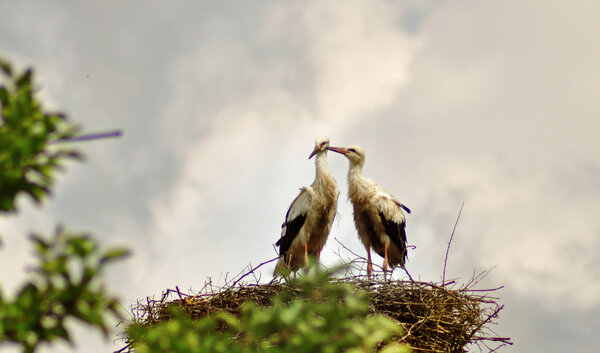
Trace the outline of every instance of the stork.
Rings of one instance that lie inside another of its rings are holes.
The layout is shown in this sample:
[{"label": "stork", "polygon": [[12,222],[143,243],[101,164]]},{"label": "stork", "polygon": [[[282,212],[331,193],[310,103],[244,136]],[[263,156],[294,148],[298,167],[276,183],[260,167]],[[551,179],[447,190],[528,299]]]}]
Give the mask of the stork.
[{"label": "stork", "polygon": [[339,193],[336,183],[327,166],[327,149],[329,145],[329,137],[318,137],[315,141],[315,146],[309,158],[315,157],[316,173],[314,181],[310,186],[302,187],[298,196],[294,199],[287,212],[282,228],[281,238],[274,244],[279,247],[279,253],[280,257],[273,275],[283,274],[290,271],[296,272],[302,267],[308,265],[309,255],[314,256],[318,261],[331,229],[332,224],[335,217]]},{"label": "stork", "polygon": [[328,149],[344,155],[349,160],[348,183],[348,195],[353,205],[354,213],[354,220],[360,240],[367,250],[367,275],[371,278],[372,267],[371,256],[371,247],[378,254],[384,258],[383,267],[385,279],[389,265],[392,269],[397,265],[404,267],[407,255],[406,248],[405,216],[403,210],[410,214],[410,210],[374,181],[363,176],[362,171],[365,160],[365,154],[360,146],[351,146],[346,148],[330,147]]}]

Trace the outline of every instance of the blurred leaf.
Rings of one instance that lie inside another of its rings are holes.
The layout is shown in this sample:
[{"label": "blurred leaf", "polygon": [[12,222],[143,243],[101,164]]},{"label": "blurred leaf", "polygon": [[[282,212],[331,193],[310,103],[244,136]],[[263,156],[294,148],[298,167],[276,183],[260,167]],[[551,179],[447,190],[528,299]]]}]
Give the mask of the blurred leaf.
[{"label": "blurred leaf", "polygon": [[28,194],[38,203],[41,202],[42,199],[46,193],[44,189],[37,185],[33,184],[28,188],[29,189],[23,190]]},{"label": "blurred leaf", "polygon": [[94,251],[96,246],[94,242],[86,236],[81,236],[79,237],[73,237],[68,239],[67,246],[67,254],[73,254],[79,257],[86,257],[90,255]]},{"label": "blurred leaf", "polygon": [[109,262],[125,258],[131,255],[131,253],[129,249],[123,248],[116,248],[106,253],[100,258],[99,262],[101,265],[107,262]]},{"label": "blurred leaf", "polygon": [[383,353],[410,353],[411,351],[407,346],[398,344],[392,344],[385,347],[378,352]]},{"label": "blurred leaf", "polygon": [[32,79],[33,71],[31,68],[29,68],[17,78],[16,85],[20,88],[24,86],[28,87],[30,84]]},{"label": "blurred leaf", "polygon": [[14,210],[14,203],[13,198],[3,198],[1,199],[0,200],[0,211],[9,210]]},{"label": "blurred leaf", "polygon": [[7,76],[11,76],[12,74],[12,68],[9,62],[4,60],[5,59],[0,58],[0,68]]},{"label": "blurred leaf", "polygon": [[9,94],[6,88],[1,86],[0,87],[0,103],[3,107],[4,106],[9,104],[8,97],[9,99]]},{"label": "blurred leaf", "polygon": [[52,335],[62,339],[66,341],[71,343],[72,342],[69,333],[64,326],[60,325],[50,331]]},{"label": "blurred leaf", "polygon": [[64,153],[64,156],[67,157],[81,161],[85,160],[84,159],[84,156],[80,153],[76,151],[68,151]]},{"label": "blurred leaf", "polygon": [[238,329],[239,325],[239,320],[231,314],[226,312],[218,312],[216,316],[217,319],[225,323],[229,328]]},{"label": "blurred leaf", "polygon": [[39,236],[35,234],[30,234],[30,238],[34,243],[35,246],[36,244],[36,252],[42,255],[44,255],[49,247],[51,245]]}]

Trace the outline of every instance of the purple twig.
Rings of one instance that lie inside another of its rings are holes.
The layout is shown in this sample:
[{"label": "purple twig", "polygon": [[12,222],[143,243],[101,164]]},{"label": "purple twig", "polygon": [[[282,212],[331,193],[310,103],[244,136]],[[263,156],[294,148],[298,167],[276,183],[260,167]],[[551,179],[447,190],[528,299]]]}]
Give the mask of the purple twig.
[{"label": "purple twig", "polygon": [[50,144],[54,143],[67,142],[73,142],[93,140],[97,139],[113,137],[119,137],[123,134],[122,133],[120,130],[104,133],[99,133],[83,135],[69,138],[64,138],[49,142]]}]

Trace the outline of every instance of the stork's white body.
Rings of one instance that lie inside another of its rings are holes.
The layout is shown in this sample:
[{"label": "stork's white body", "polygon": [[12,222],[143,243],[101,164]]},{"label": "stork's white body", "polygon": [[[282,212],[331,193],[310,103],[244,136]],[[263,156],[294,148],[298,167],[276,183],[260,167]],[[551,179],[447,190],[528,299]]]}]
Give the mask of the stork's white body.
[{"label": "stork's white body", "polygon": [[348,173],[348,195],[353,205],[354,213],[354,220],[360,240],[367,250],[368,258],[368,270],[369,277],[371,272],[371,247],[378,254],[384,258],[383,268],[386,272],[388,266],[392,267],[399,266],[404,267],[406,258],[406,249],[405,216],[402,209],[410,214],[410,210],[374,181],[363,176],[362,171],[364,163],[364,153],[360,147],[352,146],[345,149],[341,148],[331,147],[331,150],[344,154],[350,160],[350,167]]},{"label": "stork's white body", "polygon": [[[405,217],[401,209],[401,203],[379,185],[372,180],[364,177],[360,172],[349,172],[349,197],[353,205],[354,211],[354,220],[360,240],[367,250],[373,248],[380,256],[385,257],[385,247],[388,246],[388,265],[392,267],[397,265],[404,266],[406,255],[406,247],[397,245],[392,240],[391,236],[387,234],[384,224],[384,220],[404,227],[405,221]],[[398,239],[405,244],[406,240],[405,237]]]},{"label": "stork's white body", "polygon": [[[336,183],[327,166],[327,154],[328,138],[327,145],[317,152],[318,145],[312,153],[317,155],[315,160],[316,168],[315,181],[309,186],[301,188],[300,194],[295,198],[287,212],[285,221],[282,226],[281,239],[275,244],[280,246],[280,258],[276,266],[274,274],[295,271],[308,264],[308,255],[314,256],[318,260],[329,235],[336,212],[339,193]],[[317,139],[317,143],[321,140]]]}]

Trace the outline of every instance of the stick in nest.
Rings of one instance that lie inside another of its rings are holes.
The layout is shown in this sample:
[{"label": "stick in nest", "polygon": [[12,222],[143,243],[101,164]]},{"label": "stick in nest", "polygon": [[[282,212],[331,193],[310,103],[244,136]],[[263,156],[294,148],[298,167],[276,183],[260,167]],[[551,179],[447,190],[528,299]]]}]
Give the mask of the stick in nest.
[{"label": "stick in nest", "polygon": [[460,209],[455,223],[448,243],[445,256],[443,269],[442,284],[445,283],[445,278],[447,262],[449,252],[451,244],[457,225],[459,221],[462,210],[464,206],[464,202],[463,202]]},{"label": "stick in nest", "polygon": [[[345,250],[355,257],[351,258],[344,259],[340,252],[334,252],[347,267],[349,271],[345,274],[352,273],[353,268],[360,272],[364,267],[368,262],[366,258],[358,254],[352,250],[344,244],[336,237],[333,239]],[[375,263],[371,263],[373,265],[375,274],[380,273],[385,275],[385,272],[382,267]],[[401,267],[407,275],[410,281],[414,281],[412,277],[405,267]],[[390,281],[392,278],[394,268],[392,268],[390,272]],[[406,247],[409,248],[416,248],[412,244]]]}]

